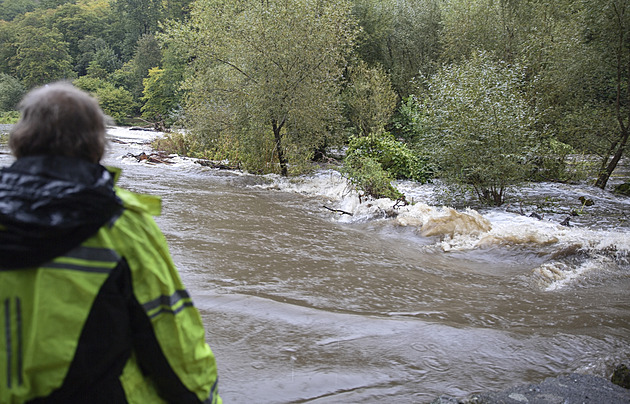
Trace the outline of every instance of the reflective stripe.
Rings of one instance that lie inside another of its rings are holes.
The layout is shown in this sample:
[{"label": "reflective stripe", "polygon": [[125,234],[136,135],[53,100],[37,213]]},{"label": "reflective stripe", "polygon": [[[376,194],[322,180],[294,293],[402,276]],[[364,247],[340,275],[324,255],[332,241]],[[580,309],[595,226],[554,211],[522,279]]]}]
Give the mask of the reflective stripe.
[{"label": "reflective stripe", "polygon": [[[11,314],[11,301],[8,297],[4,302],[5,326],[6,349],[7,367],[7,387],[11,389],[13,380],[13,370],[14,348],[12,327]],[[15,300],[15,311],[16,315],[15,326],[15,332],[16,336],[15,347],[17,350],[15,357],[16,363],[17,385],[22,385],[23,381],[22,376],[23,361],[22,330],[22,324],[21,303],[20,299],[16,297]]]},{"label": "reflective stripe", "polygon": [[111,249],[79,246],[63,256],[70,258],[74,258],[93,261],[110,262],[118,262],[120,258],[117,252]]},{"label": "reflective stripe", "polygon": [[[187,307],[192,307],[193,304],[187,291],[185,290],[179,290],[170,296],[163,295],[142,305],[145,311],[150,318],[153,318],[163,313],[176,314]],[[183,302],[180,307],[174,307],[180,303]],[[155,311],[156,309],[160,310]]]},{"label": "reflective stripe", "polygon": [[110,267],[96,267],[79,265],[63,263],[58,263],[52,262],[47,264],[42,265],[42,268],[53,269],[65,269],[81,271],[85,272],[102,273],[108,273],[114,268]]},{"label": "reflective stripe", "polygon": [[12,375],[12,342],[11,333],[10,310],[10,299],[6,298],[4,302],[5,322],[6,353],[7,359],[7,386],[11,389]]},{"label": "reflective stripe", "polygon": [[96,273],[108,273],[113,269],[120,259],[120,257],[117,252],[111,249],[79,246],[60,257],[43,265],[42,268],[55,269],[64,269]]},{"label": "reflective stripe", "polygon": [[18,351],[17,360],[17,369],[18,385],[22,385],[23,382],[22,377],[23,357],[22,334],[22,322],[21,303],[20,299],[16,297],[16,309],[17,343],[17,353]]},{"label": "reflective stripe", "polygon": [[218,395],[217,389],[218,383],[218,376],[211,388],[210,395],[208,399],[204,401],[204,403],[211,404],[212,404],[216,403]]}]

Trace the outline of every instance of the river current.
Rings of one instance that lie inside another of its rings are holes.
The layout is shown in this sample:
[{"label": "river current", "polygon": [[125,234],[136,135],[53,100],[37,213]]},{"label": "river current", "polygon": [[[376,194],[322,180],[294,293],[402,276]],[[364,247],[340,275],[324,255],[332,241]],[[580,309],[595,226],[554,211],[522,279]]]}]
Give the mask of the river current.
[{"label": "river current", "polygon": [[[156,134],[110,127],[111,145],[103,164],[124,168],[119,185],[137,192],[155,194],[163,198],[163,215],[156,218],[168,241],[174,261],[204,320],[208,341],[218,360],[221,395],[226,403],[425,403],[443,394],[459,397],[486,390],[496,390],[569,372],[589,373],[609,378],[612,365],[630,361],[630,199],[584,185],[538,184],[519,190],[514,202],[499,209],[444,208],[439,204],[436,185],[398,184],[414,205],[397,207],[390,200],[362,201],[335,172],[323,170],[308,176],[289,179],[212,169],[175,156],[168,165],[140,162],[127,154],[151,150],[144,140]],[[0,153],[0,166],[8,165],[12,158]],[[581,196],[594,202],[590,207],[577,199]],[[569,227],[559,223],[570,216]]]}]

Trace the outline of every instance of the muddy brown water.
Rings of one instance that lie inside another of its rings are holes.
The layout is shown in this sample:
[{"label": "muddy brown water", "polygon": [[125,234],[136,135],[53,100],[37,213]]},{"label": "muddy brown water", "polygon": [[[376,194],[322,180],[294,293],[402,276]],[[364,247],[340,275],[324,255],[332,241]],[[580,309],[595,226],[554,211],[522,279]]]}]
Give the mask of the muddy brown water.
[{"label": "muddy brown water", "polygon": [[[600,231],[559,229],[543,226],[536,230],[549,237],[513,243],[506,242],[509,230],[518,233],[521,225],[509,216],[489,214],[493,230],[477,237],[471,248],[453,248],[456,236],[426,237],[415,228],[390,219],[344,220],[322,208],[323,200],[318,195],[285,192],[275,187],[260,187],[259,177],[207,169],[195,164],[151,165],[121,156],[147,146],[113,144],[104,163],[124,168],[120,185],[134,191],[160,195],[163,199],[163,214],[156,219],[167,238],[174,261],[203,318],[209,342],[218,360],[221,395],[226,403],[427,403],[441,394],[461,396],[485,390],[498,390],[514,384],[537,381],[566,372],[585,372],[607,377],[612,364],[630,359],[630,269],[626,229],[602,235]],[[0,156],[0,164],[7,165],[8,157]]]}]

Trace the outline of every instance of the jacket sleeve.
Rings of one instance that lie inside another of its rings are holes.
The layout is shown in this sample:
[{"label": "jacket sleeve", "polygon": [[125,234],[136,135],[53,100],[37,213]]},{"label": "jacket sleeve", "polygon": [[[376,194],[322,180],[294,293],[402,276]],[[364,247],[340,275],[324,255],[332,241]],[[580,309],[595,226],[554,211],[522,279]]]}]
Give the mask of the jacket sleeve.
[{"label": "jacket sleeve", "polygon": [[217,386],[218,378],[215,358],[205,339],[205,333],[200,315],[183,285],[169,253],[165,238],[149,214],[131,204],[113,226],[119,234],[114,237],[118,240],[125,240],[120,246],[130,268],[133,291],[130,307],[135,353],[140,367],[144,373],[150,376],[162,397],[170,403],[221,403]]}]

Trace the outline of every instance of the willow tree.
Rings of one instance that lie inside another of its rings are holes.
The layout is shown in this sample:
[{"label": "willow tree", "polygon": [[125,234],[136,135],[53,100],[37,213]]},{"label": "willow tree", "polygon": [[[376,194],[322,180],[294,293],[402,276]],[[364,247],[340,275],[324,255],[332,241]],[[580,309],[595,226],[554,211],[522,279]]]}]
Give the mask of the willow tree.
[{"label": "willow tree", "polygon": [[441,1],[437,0],[354,0],[353,12],[356,16],[362,29],[358,42],[358,54],[370,66],[380,66],[389,74],[393,87],[400,99],[405,98],[413,91],[412,80],[420,71],[424,74],[432,74],[437,68],[441,49],[440,38],[442,26],[442,18],[440,8]]},{"label": "willow tree", "polygon": [[[601,167],[595,185],[605,190],[609,179],[621,159],[626,153],[630,136],[630,0],[609,0],[602,5],[593,1],[589,3],[585,13],[589,16],[588,21],[592,21],[592,29],[591,36],[584,41],[588,47],[603,51],[599,60],[603,60],[608,72],[607,83],[599,87],[605,91],[606,99],[602,100],[608,107],[617,122],[617,130],[608,136],[608,146],[601,161]],[[614,90],[612,87],[610,83],[614,83]],[[600,95],[598,98],[605,98]]]},{"label": "willow tree", "polygon": [[479,53],[458,64],[446,65],[437,73],[424,82],[424,93],[416,100],[413,119],[418,151],[438,167],[438,175],[448,183],[472,187],[481,202],[497,205],[504,203],[506,190],[511,186],[528,179],[531,173],[530,156],[539,152],[543,145],[536,129],[536,113],[522,90],[526,71],[517,65],[494,61],[488,53]]},{"label": "willow tree", "polygon": [[[265,147],[270,145],[280,172],[287,176],[289,163],[307,157],[327,140],[340,120],[341,112],[339,97],[342,75],[356,35],[356,26],[350,14],[351,4],[346,0],[197,0],[192,6],[190,21],[172,25],[167,30],[166,41],[186,50],[191,64],[183,86],[187,94],[185,107],[188,128],[208,144],[220,140],[239,150],[240,156],[246,155],[252,158],[268,153]],[[263,167],[255,167],[267,171],[273,170]]]}]

